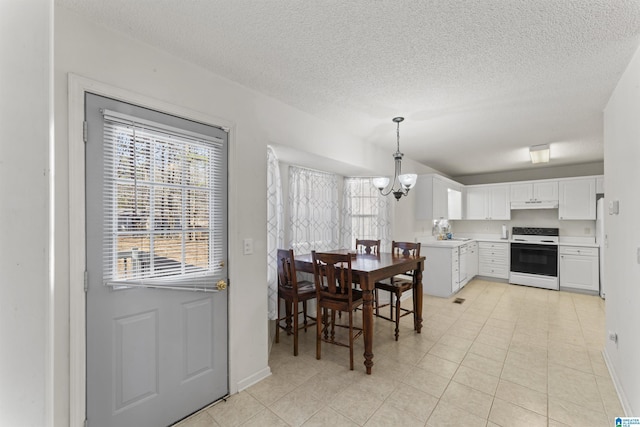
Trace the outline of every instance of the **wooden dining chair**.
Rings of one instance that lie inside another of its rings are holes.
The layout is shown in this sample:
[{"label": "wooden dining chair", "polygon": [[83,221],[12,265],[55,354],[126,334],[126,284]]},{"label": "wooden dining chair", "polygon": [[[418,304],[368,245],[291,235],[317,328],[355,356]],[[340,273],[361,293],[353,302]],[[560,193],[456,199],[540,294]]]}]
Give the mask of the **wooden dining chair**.
[{"label": "wooden dining chair", "polygon": [[361,253],[372,254],[376,255],[379,254],[381,240],[374,240],[356,239],[356,251]]},{"label": "wooden dining chair", "polygon": [[[413,289],[413,270],[405,274],[397,275],[386,281],[376,282],[374,291],[375,311],[375,316],[394,322],[395,324],[395,340],[397,341],[399,337],[399,326],[400,318],[413,313],[414,317],[414,329],[416,324],[415,319],[416,315],[415,300],[415,296],[412,297],[413,302],[412,309],[409,309],[401,307],[401,297],[404,292]],[[420,256],[421,243],[405,242],[398,242],[392,241],[392,252],[394,256]],[[381,290],[390,292],[390,300],[389,304],[379,304],[378,291]],[[390,306],[389,317],[380,313],[380,308],[387,306]]]},{"label": "wooden dining chair", "polygon": [[[298,356],[298,341],[299,319],[302,313],[303,326],[305,333],[309,327],[314,326],[317,319],[307,314],[307,301],[316,297],[316,292],[314,283],[306,280],[298,281],[293,250],[278,249],[278,288],[277,321],[275,342],[279,343],[280,333],[280,329],[285,330],[288,335],[293,334],[294,344],[294,356]],[[285,314],[281,316],[281,300],[286,302]],[[302,304],[302,311],[299,310],[300,301]],[[282,323],[283,319],[285,322],[284,326]]]},{"label": "wooden dining chair", "polygon": [[[356,252],[361,253],[374,255],[378,255],[380,252],[381,240],[356,239]],[[357,280],[356,280],[355,284],[359,287]],[[357,308],[356,311],[361,310],[361,308]],[[340,318],[342,313],[338,313]]]},{"label": "wooden dining chair", "polygon": [[[324,342],[341,346],[349,347],[350,363],[350,369],[354,370],[354,360],[353,356],[354,340],[362,334],[362,328],[353,325],[353,313],[355,308],[363,304],[362,291],[353,287],[352,266],[351,267],[352,254],[323,253],[312,251],[312,256],[315,282],[318,320],[317,324],[316,347],[316,358],[321,360],[321,343]],[[336,339],[336,328],[348,329],[348,344]],[[348,313],[348,325],[336,323],[336,312],[343,312]]]}]

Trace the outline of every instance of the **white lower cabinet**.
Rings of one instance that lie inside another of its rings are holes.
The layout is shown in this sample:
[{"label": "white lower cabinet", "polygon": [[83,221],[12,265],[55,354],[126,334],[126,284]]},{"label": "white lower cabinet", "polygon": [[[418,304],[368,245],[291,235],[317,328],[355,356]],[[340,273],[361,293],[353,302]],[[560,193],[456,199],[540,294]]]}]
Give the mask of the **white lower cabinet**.
[{"label": "white lower cabinet", "polygon": [[420,253],[426,257],[423,275],[423,291],[427,294],[440,297],[449,297],[460,289],[459,272],[459,248],[439,247],[423,246]]},{"label": "white lower cabinet", "polygon": [[509,260],[509,243],[505,242],[484,242],[480,241],[478,245],[479,251],[478,274],[481,276],[493,277],[497,278],[508,279],[510,267]]},{"label": "white lower cabinet", "polygon": [[566,246],[560,245],[559,250],[560,259],[559,263],[560,289],[585,291],[591,293],[599,294],[599,257],[598,248],[594,247]]},{"label": "white lower cabinet", "polygon": [[477,242],[473,241],[464,244],[459,247],[459,254],[460,288],[462,288],[478,274],[478,249]]},{"label": "white lower cabinet", "polygon": [[467,258],[467,266],[468,272],[467,277],[470,281],[473,278],[478,275],[479,259],[478,242],[474,241],[473,242],[467,243],[468,247]]}]

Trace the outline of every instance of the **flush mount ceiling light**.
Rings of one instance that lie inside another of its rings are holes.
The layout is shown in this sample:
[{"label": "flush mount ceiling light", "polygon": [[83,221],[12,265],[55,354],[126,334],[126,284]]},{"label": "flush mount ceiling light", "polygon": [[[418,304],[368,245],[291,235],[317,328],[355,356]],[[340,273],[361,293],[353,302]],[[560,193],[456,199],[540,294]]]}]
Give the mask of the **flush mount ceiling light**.
[{"label": "flush mount ceiling light", "polygon": [[548,163],[550,158],[550,148],[548,144],[539,145],[531,146],[529,150],[532,163],[534,164],[539,163]]},{"label": "flush mount ceiling light", "polygon": [[[401,163],[403,155],[400,151],[399,146],[399,124],[405,119],[402,117],[396,117],[392,120],[397,124],[397,150],[393,155],[395,162],[395,170],[393,182],[388,190],[384,191],[389,184],[390,180],[388,177],[377,177],[372,180],[373,184],[380,192],[384,197],[392,193],[397,200],[408,194],[409,190],[415,186],[417,178],[417,174],[401,174]],[[397,189],[395,187],[397,181],[399,185]]]}]

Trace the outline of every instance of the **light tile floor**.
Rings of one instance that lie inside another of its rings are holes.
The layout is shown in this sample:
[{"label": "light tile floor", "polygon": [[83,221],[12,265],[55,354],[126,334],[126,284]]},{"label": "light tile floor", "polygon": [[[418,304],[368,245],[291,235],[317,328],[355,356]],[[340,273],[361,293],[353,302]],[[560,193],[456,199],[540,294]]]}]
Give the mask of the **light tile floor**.
[{"label": "light tile floor", "polygon": [[421,335],[413,331],[411,316],[403,317],[399,342],[393,340],[393,323],[375,318],[373,375],[367,376],[363,365],[363,340],[356,341],[355,371],[349,371],[348,348],[322,344],[322,360],[315,360],[315,331],[300,332],[300,355],[293,357],[291,337],[281,336],[281,343],[273,345],[270,357],[271,377],[179,423],[178,427],[230,426],[425,426],[435,427],[458,426],[508,427],[563,426],[597,427],[614,426],[613,418],[624,415],[602,355],[605,335],[604,301],[595,296],[553,291],[479,280],[474,280],[454,297],[466,298],[464,304],[454,304],[452,298],[447,299],[425,296],[423,310],[424,323]]}]

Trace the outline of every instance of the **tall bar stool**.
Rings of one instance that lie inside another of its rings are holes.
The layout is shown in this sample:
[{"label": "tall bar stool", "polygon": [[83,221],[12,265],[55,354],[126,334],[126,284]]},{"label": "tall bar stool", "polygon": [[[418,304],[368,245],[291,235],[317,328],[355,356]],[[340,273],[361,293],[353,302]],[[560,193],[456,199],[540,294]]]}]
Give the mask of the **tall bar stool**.
[{"label": "tall bar stool", "polygon": [[[322,317],[317,322],[316,349],[316,358],[321,360],[321,343],[324,342],[349,348],[350,362],[350,369],[354,370],[353,345],[354,340],[362,334],[362,328],[353,325],[353,313],[355,308],[363,304],[362,290],[354,289],[351,264],[352,254],[323,253],[312,251],[317,307],[317,315]],[[348,330],[348,343],[336,339],[336,328],[343,328]],[[348,313],[348,325],[336,324],[336,312],[343,312]]]},{"label": "tall bar stool", "polygon": [[[278,305],[277,303],[278,316],[276,330],[275,342],[279,344],[279,339],[280,329],[285,330],[289,336],[293,333],[294,341],[294,356],[298,356],[298,341],[299,319],[301,313],[303,322],[303,327],[306,333],[308,327],[314,326],[317,319],[307,314],[307,301],[316,297],[316,292],[314,284],[309,281],[298,281],[293,250],[278,249]],[[284,316],[282,318],[280,306],[281,300],[284,300],[286,304]],[[302,311],[299,310],[299,303],[302,302]],[[285,322],[284,326],[282,323],[283,319]],[[308,322],[309,318],[312,322]]]},{"label": "tall bar stool", "polygon": [[[404,292],[413,289],[413,281],[414,283],[413,270],[401,275],[397,275],[386,281],[375,283],[375,316],[391,321],[395,323],[395,340],[397,341],[399,337],[399,326],[400,318],[413,313],[414,317],[414,329],[415,327],[415,318],[416,314],[415,301],[415,295],[413,298],[413,305],[412,309],[401,308],[401,297]],[[420,256],[421,243],[405,242],[398,242],[392,241],[392,254],[399,257],[404,256]],[[390,300],[389,304],[379,305],[378,293],[379,289],[390,292]],[[380,313],[380,308],[387,306],[391,307],[388,317]]]},{"label": "tall bar stool", "polygon": [[381,240],[374,240],[356,239],[356,251],[361,253],[372,254],[376,255],[379,254]]}]

